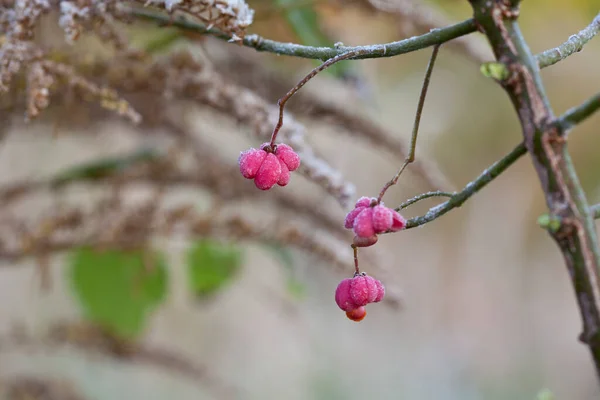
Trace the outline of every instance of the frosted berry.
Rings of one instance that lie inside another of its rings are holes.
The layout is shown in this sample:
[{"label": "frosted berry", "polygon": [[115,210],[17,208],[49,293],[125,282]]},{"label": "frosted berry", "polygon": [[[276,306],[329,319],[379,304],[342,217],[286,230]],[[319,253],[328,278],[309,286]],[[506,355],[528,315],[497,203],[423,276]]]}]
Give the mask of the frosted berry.
[{"label": "frosted berry", "polygon": [[363,320],[367,314],[364,306],[346,312],[346,316],[351,320],[357,322],[359,322]]},{"label": "frosted berry", "polygon": [[286,186],[290,180],[290,171],[296,170],[300,164],[300,158],[289,145],[282,144],[276,145],[274,152],[269,143],[263,143],[259,149],[253,148],[241,153],[238,160],[240,171],[243,176],[248,179],[254,179],[256,187],[262,190],[267,190],[271,188],[276,184],[280,186]]},{"label": "frosted berry", "polygon": [[396,211],[390,208],[386,207],[383,203],[377,204],[375,198],[361,197],[356,203],[355,208],[347,214],[344,223],[345,228],[353,230],[356,236],[355,241],[358,239],[364,239],[360,244],[354,243],[360,247],[366,247],[374,244],[377,240],[373,239],[374,235],[390,231],[394,232],[405,228],[406,224],[406,220]]},{"label": "frosted berry", "polygon": [[347,313],[348,318],[357,321],[362,320],[366,314],[364,308],[367,304],[381,301],[385,294],[385,288],[381,282],[363,273],[355,275],[353,278],[347,278],[341,281],[338,286],[335,293],[335,301],[339,308]]}]

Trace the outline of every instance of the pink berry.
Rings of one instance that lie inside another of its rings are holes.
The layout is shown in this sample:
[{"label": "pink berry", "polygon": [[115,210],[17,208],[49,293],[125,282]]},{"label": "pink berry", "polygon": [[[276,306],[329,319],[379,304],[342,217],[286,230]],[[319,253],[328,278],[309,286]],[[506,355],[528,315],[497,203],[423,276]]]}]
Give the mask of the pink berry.
[{"label": "pink berry", "polygon": [[257,173],[256,172],[255,183],[256,187],[262,190],[267,190],[271,188],[279,181],[281,173],[281,166],[279,161],[276,156],[272,153],[268,153]]},{"label": "pink berry", "polygon": [[375,280],[375,283],[377,287],[377,294],[373,302],[380,302],[383,298],[385,294],[385,288],[383,284],[379,280]]},{"label": "pink berry", "polygon": [[373,226],[373,208],[367,207],[362,210],[356,217],[353,224],[353,229],[356,236],[366,238],[373,236],[376,233]]},{"label": "pink berry", "polygon": [[357,207],[348,213],[345,218],[344,224],[345,228],[350,229],[352,229],[357,215],[366,208],[364,207]]},{"label": "pink berry", "polygon": [[278,144],[276,149],[275,154],[281,161],[285,163],[289,170],[290,171],[295,171],[299,167],[300,163],[300,159],[296,152],[288,145],[284,144]]},{"label": "pink berry", "polygon": [[392,210],[385,206],[381,204],[373,207],[373,227],[376,233],[380,233],[388,231],[391,227],[393,222],[393,217]]},{"label": "pink berry", "polygon": [[349,311],[354,309],[358,307],[353,301],[350,295],[350,288],[353,278],[346,278],[340,282],[336,290],[335,295],[335,300],[338,307],[344,311]]},{"label": "pink berry", "polygon": [[360,275],[353,278],[350,287],[350,296],[353,302],[358,306],[363,306],[374,301],[378,294],[378,289],[374,278],[366,275]]},{"label": "pink berry", "polygon": [[358,322],[362,321],[366,316],[366,312],[365,307],[358,307],[360,308],[353,309],[346,312],[346,317],[353,321]]},{"label": "pink berry", "polygon": [[406,219],[400,214],[396,211],[391,209],[390,210],[392,213],[392,224],[390,230],[394,232],[404,229],[406,226]]},{"label": "pink berry", "polygon": [[277,183],[280,186],[285,186],[289,183],[290,179],[290,172],[288,168],[284,162],[279,159],[280,164],[281,168],[281,173],[279,179]]},{"label": "pink berry", "polygon": [[353,244],[358,247],[368,247],[373,245],[378,241],[378,237],[377,235],[373,235],[373,236],[366,238],[355,236],[354,236],[353,240]]},{"label": "pink berry", "polygon": [[253,148],[241,153],[238,160],[240,171],[245,178],[249,179],[253,179],[256,175],[267,155],[265,151],[258,149]]}]

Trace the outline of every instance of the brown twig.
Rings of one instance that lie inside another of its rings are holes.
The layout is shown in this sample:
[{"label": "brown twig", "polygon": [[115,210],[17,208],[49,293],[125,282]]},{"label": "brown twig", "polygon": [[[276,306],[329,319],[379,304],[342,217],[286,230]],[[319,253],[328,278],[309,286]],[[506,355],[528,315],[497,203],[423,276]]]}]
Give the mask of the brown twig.
[{"label": "brown twig", "polygon": [[[366,50],[355,50],[357,51],[352,51],[339,55],[328,60],[319,66],[315,68],[301,80],[281,98],[277,102],[279,109],[278,121],[273,131],[270,143],[270,149],[274,148],[277,135],[283,124],[283,117],[285,105],[290,98],[307,83],[319,73],[338,62],[356,57],[365,54]],[[267,149],[265,150],[269,151],[271,150]]]}]

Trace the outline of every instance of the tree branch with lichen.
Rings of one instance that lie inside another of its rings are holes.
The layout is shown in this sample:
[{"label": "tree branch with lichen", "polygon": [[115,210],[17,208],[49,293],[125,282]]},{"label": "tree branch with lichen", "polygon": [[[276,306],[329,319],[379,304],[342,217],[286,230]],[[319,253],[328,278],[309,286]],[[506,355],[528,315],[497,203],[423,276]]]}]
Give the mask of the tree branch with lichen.
[{"label": "tree branch with lichen", "polygon": [[[473,195],[481,190],[489,183],[502,173],[522,156],[526,153],[526,149],[523,144],[519,144],[512,151],[485,170],[475,179],[467,184],[464,189],[456,193],[452,194],[448,200],[432,208],[424,215],[412,218],[407,221],[406,229],[414,228],[430,222],[444,215],[451,210],[460,206]],[[397,210],[401,209],[423,198],[431,197],[433,196],[418,196],[407,201],[398,207]],[[438,193],[437,196],[446,196],[448,193]]]},{"label": "tree branch with lichen", "polygon": [[545,51],[536,56],[540,68],[542,68],[553,65],[573,54],[582,50],[584,45],[594,37],[597,35],[600,30],[600,12],[588,26],[576,34],[570,36],[568,40],[562,44],[554,48]]},{"label": "tree branch with lichen", "polygon": [[561,219],[560,227],[548,231],[563,254],[577,297],[583,321],[583,332],[580,338],[589,348],[600,376],[600,254],[596,232],[591,213],[566,146],[566,133],[561,124],[557,124],[539,74],[538,63],[522,36],[517,20],[519,10],[508,6],[503,0],[470,0],[476,21],[488,39],[498,62],[504,66],[509,73],[499,82],[509,97],[519,117],[525,145],[537,172],[550,214]]},{"label": "tree branch with lichen", "polygon": [[[256,34],[246,35],[239,43],[247,47],[253,48],[258,51],[302,58],[325,60],[353,51],[363,51],[362,55],[354,59],[362,59],[392,57],[423,49],[437,44],[441,44],[469,34],[477,30],[474,20],[471,19],[442,28],[433,29],[429,32],[422,35],[384,44],[377,44],[362,46],[354,46],[316,47],[291,43],[286,43],[264,38]],[[536,55],[539,68],[545,68],[565,59],[571,55],[582,50],[585,44],[595,36],[600,29],[600,13],[590,25],[577,34],[571,36],[567,41],[560,45]],[[210,35],[225,40],[232,41],[232,36],[217,29],[182,17],[173,17],[154,11],[135,7],[128,11],[135,17],[173,26],[196,33]]]}]

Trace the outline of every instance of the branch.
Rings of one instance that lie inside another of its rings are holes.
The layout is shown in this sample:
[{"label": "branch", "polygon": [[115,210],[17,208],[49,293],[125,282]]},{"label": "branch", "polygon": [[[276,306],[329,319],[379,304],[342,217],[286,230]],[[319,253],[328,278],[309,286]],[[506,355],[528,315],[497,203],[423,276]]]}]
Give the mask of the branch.
[{"label": "branch", "polygon": [[[364,51],[365,53],[355,59],[391,57],[415,51],[438,44],[442,44],[453,39],[475,32],[477,28],[472,18],[465,21],[443,28],[433,29],[428,33],[394,42],[383,44],[349,47],[344,46],[334,47],[317,47],[274,41],[255,34],[245,36],[239,44],[255,49],[260,52],[268,52],[283,55],[312,59],[326,60],[351,51]],[[571,36],[566,42],[555,48],[544,51],[536,56],[540,69],[550,66],[581,50],[585,44],[595,36],[600,29],[600,13],[590,25],[577,34]],[[129,12],[134,16],[160,23],[175,26],[181,29],[201,34],[208,34],[221,39],[229,41],[234,40],[231,36],[215,28],[180,17],[172,18],[165,14],[140,8],[132,8]]]},{"label": "branch", "polygon": [[423,193],[416,196],[407,200],[398,206],[395,210],[400,211],[405,208],[417,202],[428,198],[435,197],[453,197],[457,192],[449,193],[451,192],[435,191],[431,191],[429,192]]},{"label": "branch", "polygon": [[[474,20],[470,19],[444,28],[434,29],[425,34],[385,44],[381,44],[351,47],[344,46],[334,47],[315,47],[289,43],[284,43],[266,39],[254,34],[245,36],[240,43],[258,51],[312,59],[327,60],[345,53],[359,51],[365,53],[355,58],[359,59],[391,57],[419,50],[438,44],[442,44],[453,39],[475,32],[476,26]],[[168,15],[142,9],[135,8],[129,11],[134,16],[174,26],[186,30],[198,33],[211,35],[224,40],[232,40],[232,37],[214,28],[210,28],[202,24],[187,20],[181,17],[171,19]]]},{"label": "branch", "polygon": [[578,33],[570,36],[568,40],[555,48],[549,49],[541,53],[536,56],[538,63],[540,69],[553,65],[573,54],[582,50],[583,46],[595,36],[600,30],[600,12],[589,25]]},{"label": "branch", "polygon": [[503,64],[509,73],[507,78],[500,83],[510,99],[519,118],[525,145],[531,156],[545,196],[550,215],[562,219],[559,229],[548,229],[563,255],[576,293],[583,322],[583,332],[579,338],[589,346],[596,368],[596,372],[600,377],[600,252],[594,222],[584,193],[567,150],[565,132],[561,125],[557,124],[542,84],[537,61],[522,36],[516,18],[519,10],[507,8],[505,0],[470,0],[476,21],[486,35],[498,62]]},{"label": "branch", "polygon": [[566,131],[585,120],[600,109],[600,92],[599,92],[583,103],[570,109],[557,119],[556,123],[558,124],[561,130]]},{"label": "branch", "polygon": [[[425,215],[409,219],[406,225],[406,229],[414,228],[423,225],[436,219],[453,209],[461,206],[466,200],[479,191],[498,176],[503,173],[506,169],[526,153],[526,147],[522,142],[508,154],[485,170],[474,180],[467,184],[462,191],[452,195],[449,200],[430,209]],[[400,209],[419,200],[417,197],[409,200],[396,209]],[[437,192],[431,192],[424,195],[436,193],[441,196],[448,194]]]}]

